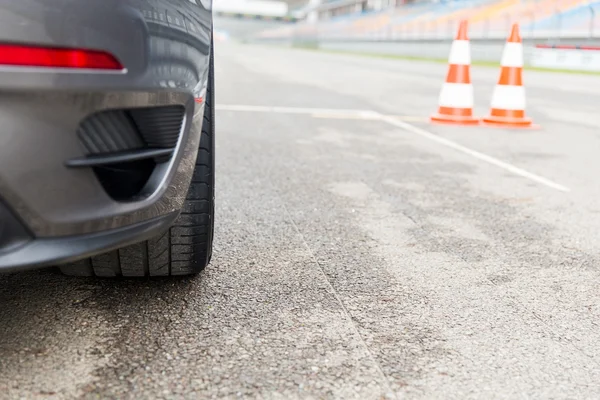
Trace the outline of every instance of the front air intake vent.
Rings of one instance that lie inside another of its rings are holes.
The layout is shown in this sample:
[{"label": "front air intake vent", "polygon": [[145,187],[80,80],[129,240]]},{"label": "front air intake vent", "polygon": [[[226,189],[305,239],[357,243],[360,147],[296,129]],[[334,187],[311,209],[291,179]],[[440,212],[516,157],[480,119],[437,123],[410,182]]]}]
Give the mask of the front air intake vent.
[{"label": "front air intake vent", "polygon": [[94,155],[141,149],[175,148],[179,137],[184,117],[185,109],[182,105],[170,106],[120,110],[110,110],[97,113],[85,119],[79,126],[78,135],[88,155]]},{"label": "front air intake vent", "polygon": [[112,110],[99,113],[85,119],[80,125],[78,131],[78,135],[88,155],[106,154],[144,148],[146,145],[129,115],[127,110]]},{"label": "front air intake vent", "polygon": [[131,117],[138,129],[148,147],[157,148],[172,148],[176,146],[183,121],[185,110],[184,106],[167,106],[169,107],[135,109],[128,111]]},{"label": "front air intake vent", "polygon": [[92,115],[81,122],[77,134],[86,153],[85,157],[68,160],[65,164],[71,168],[92,168],[103,187],[110,196],[119,201],[132,201],[144,196],[149,190],[143,190],[156,170],[156,165],[169,161],[178,142],[185,114],[185,108],[179,105],[103,111]]}]

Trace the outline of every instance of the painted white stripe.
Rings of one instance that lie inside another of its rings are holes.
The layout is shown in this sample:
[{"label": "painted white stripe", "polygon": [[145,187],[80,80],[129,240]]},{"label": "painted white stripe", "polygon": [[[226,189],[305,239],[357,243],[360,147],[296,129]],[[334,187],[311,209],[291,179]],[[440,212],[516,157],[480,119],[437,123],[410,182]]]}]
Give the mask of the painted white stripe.
[{"label": "painted white stripe", "polygon": [[494,108],[510,110],[525,110],[526,105],[525,88],[522,86],[500,85],[496,85],[493,93],[491,105]]},{"label": "painted white stripe", "polygon": [[392,117],[381,115],[381,120],[391,125],[420,136],[452,149],[456,150],[479,160],[483,161],[517,175],[556,190],[569,193],[570,189],[564,186],[539,175],[530,172],[485,154],[469,148],[410,124],[396,119]]},{"label": "painted white stripe", "polygon": [[442,88],[439,98],[439,105],[445,107],[468,108],[473,108],[474,100],[473,88],[471,84],[467,84],[445,83]]},{"label": "painted white stripe", "polygon": [[[381,114],[370,110],[350,109],[332,109],[310,108],[282,107],[244,105],[226,105],[218,104],[215,110],[226,111],[232,111],[270,113],[291,114],[304,114],[309,115],[314,118],[329,119],[349,119],[372,120],[380,120]],[[425,122],[429,121],[429,117],[421,116],[388,115],[401,120],[416,122]]]},{"label": "painted white stripe", "polygon": [[375,114],[367,113],[362,112],[357,114],[339,113],[330,113],[318,112],[316,113],[310,114],[313,118],[330,119],[356,120],[378,120],[379,116]]},{"label": "painted white stripe", "polygon": [[465,40],[455,40],[452,44],[450,52],[449,60],[449,64],[466,65],[471,65],[470,42]]},{"label": "painted white stripe", "polygon": [[368,110],[350,109],[332,109],[312,108],[290,107],[264,106],[242,105],[226,105],[218,104],[215,110],[228,111],[255,112],[290,114],[327,114],[341,116],[355,116],[365,118],[370,118],[378,114]]},{"label": "painted white stripe", "polygon": [[505,46],[503,52],[501,63],[502,66],[515,67],[523,67],[524,62],[523,59],[523,48],[521,43],[508,42]]},{"label": "painted white stripe", "polygon": [[471,149],[398,119],[395,116],[383,115],[377,112],[369,110],[337,109],[304,108],[286,107],[254,106],[250,105],[216,105],[217,110],[235,111],[258,112],[288,113],[295,114],[320,114],[331,113],[339,115],[346,115],[363,116],[366,118],[379,120],[393,126],[418,135],[432,141],[498,167],[514,174],[551,188],[564,192],[569,192],[570,189],[541,176],[537,175],[505,162],[480,152]]},{"label": "painted white stripe", "polygon": [[[329,119],[352,120],[381,120],[381,115],[374,113],[355,115],[347,114],[343,114],[316,113],[309,116],[319,119]],[[421,116],[399,115],[390,114],[386,116],[395,118],[402,121],[426,123],[431,119],[425,116]]]}]

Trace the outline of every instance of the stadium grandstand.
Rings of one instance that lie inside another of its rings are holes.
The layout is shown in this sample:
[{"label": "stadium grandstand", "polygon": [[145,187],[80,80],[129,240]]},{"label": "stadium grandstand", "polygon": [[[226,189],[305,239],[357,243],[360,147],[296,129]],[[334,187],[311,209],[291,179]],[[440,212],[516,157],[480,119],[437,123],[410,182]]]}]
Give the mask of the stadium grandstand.
[{"label": "stadium grandstand", "polygon": [[273,20],[278,21],[295,21],[296,19],[290,11],[289,3],[284,1],[268,0],[214,0],[213,7],[214,15],[218,17],[231,17],[239,19]]},{"label": "stadium grandstand", "polygon": [[520,22],[525,37],[547,38],[560,37],[586,38],[600,37],[600,0],[453,0],[425,1],[413,0],[313,0],[298,9],[302,19],[298,23],[261,33],[261,38],[284,38],[289,37],[325,40],[348,39],[394,40],[428,38],[444,38],[452,36],[459,20],[467,19],[470,23],[470,33],[472,38],[491,38],[504,37],[510,25],[515,22]]}]

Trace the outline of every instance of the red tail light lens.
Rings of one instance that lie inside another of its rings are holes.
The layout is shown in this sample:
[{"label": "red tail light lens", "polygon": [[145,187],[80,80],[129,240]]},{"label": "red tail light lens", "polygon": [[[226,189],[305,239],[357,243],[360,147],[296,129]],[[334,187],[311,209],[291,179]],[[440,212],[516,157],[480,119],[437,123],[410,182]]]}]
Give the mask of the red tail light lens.
[{"label": "red tail light lens", "polygon": [[82,49],[54,48],[0,44],[0,65],[58,68],[89,69],[116,70],[120,70],[124,69],[121,63],[111,54],[103,51]]}]

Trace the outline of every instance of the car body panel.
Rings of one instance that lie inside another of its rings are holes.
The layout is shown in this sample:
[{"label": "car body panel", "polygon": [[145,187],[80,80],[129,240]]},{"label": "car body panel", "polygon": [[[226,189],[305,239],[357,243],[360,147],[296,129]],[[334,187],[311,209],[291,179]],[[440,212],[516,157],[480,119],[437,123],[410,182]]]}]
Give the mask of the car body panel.
[{"label": "car body panel", "polygon": [[[209,0],[0,0],[0,43],[43,47],[100,50],[112,54],[125,66],[123,70],[105,70],[0,66],[0,202],[11,217],[10,227],[20,220],[19,241],[24,230],[28,232],[30,249],[47,248],[48,243],[67,248],[69,240],[76,241],[79,236],[107,235],[111,240],[96,240],[94,246],[79,246],[78,250],[58,252],[47,260],[41,255],[21,264],[30,266],[91,255],[126,242],[145,239],[167,228],[183,205],[195,165],[203,122],[203,97],[207,86],[211,50],[212,14]],[[77,134],[78,127],[84,119],[100,111],[182,105],[185,110],[179,138],[170,160],[156,166],[152,193],[134,201],[117,201],[107,194],[91,169],[66,167],[67,160],[85,157],[86,153]],[[15,247],[0,249],[0,269],[14,265]],[[127,231],[129,240],[122,240]],[[0,235],[4,234],[0,220]]]},{"label": "car body panel", "polygon": [[[104,50],[114,55],[126,68],[126,72],[56,69],[0,66],[0,126],[4,127],[0,140],[0,195],[36,237],[62,236],[89,233],[126,226],[180,209],[194,167],[202,120],[202,105],[193,100],[200,97],[207,80],[211,29],[211,12],[203,6],[187,0],[0,0],[0,42]],[[175,156],[168,165],[163,184],[155,193],[141,201],[128,203],[114,201],[104,192],[90,170],[64,168],[62,161],[85,155],[75,133],[82,119],[97,111],[126,107],[144,107],[179,103],[186,108],[185,122]]]}]

